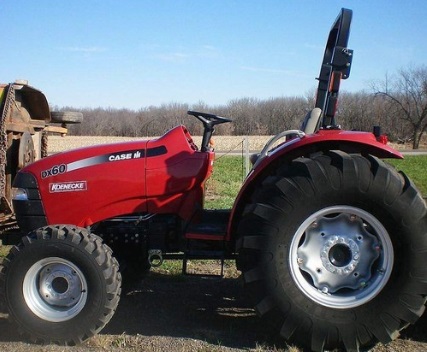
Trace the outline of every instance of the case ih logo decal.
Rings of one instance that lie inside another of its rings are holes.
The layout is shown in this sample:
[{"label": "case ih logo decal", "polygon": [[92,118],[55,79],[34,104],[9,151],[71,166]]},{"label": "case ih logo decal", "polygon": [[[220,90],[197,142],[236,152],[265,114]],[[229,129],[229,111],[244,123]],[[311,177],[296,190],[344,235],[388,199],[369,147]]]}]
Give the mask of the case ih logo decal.
[{"label": "case ih logo decal", "polygon": [[74,182],[53,183],[49,183],[49,193],[65,192],[87,191],[87,182],[85,181],[76,181]]},{"label": "case ih logo decal", "polygon": [[140,151],[135,151],[137,152],[130,152],[115,154],[110,155],[108,158],[109,161],[118,161],[122,160],[139,159],[144,154]]},{"label": "case ih logo decal", "polygon": [[137,159],[159,156],[167,153],[167,150],[165,146],[162,146],[154,148],[150,148],[146,150],[142,149],[123,151],[116,153],[112,153],[91,157],[84,159],[79,160],[66,164],[56,165],[49,169],[41,172],[41,177],[44,178],[55,176],[64,173],[76,170],[87,167],[105,163]]}]

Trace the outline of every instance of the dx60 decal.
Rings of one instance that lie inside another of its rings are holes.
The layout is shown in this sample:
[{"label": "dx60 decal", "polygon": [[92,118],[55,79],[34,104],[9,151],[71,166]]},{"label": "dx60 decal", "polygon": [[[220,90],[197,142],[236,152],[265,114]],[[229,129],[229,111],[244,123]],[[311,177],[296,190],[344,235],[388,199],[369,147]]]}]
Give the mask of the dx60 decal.
[{"label": "dx60 decal", "polygon": [[66,172],[67,170],[67,166],[64,164],[60,164],[62,165],[56,165],[49,169],[41,172],[41,176],[42,178],[46,178],[52,176],[58,175]]}]

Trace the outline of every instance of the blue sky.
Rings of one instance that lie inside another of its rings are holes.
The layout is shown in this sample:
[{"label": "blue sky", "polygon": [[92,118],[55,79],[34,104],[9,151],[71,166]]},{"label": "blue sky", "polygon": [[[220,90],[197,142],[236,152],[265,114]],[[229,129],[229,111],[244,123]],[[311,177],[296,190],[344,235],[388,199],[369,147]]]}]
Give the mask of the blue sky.
[{"label": "blue sky", "polygon": [[195,104],[201,101],[209,105],[224,104],[233,99],[245,97],[265,98],[283,96],[302,96],[314,90],[329,29],[342,7],[353,9],[353,18],[349,47],[355,51],[351,75],[342,85],[342,90],[357,91],[369,87],[369,82],[384,79],[386,73],[392,74],[402,67],[427,64],[427,0],[262,0],[255,1],[219,0],[33,0],[0,0],[0,20],[2,31],[0,66],[0,82],[7,83],[19,78],[27,80],[46,94],[50,104],[58,106],[128,108],[133,109],[172,102]]}]

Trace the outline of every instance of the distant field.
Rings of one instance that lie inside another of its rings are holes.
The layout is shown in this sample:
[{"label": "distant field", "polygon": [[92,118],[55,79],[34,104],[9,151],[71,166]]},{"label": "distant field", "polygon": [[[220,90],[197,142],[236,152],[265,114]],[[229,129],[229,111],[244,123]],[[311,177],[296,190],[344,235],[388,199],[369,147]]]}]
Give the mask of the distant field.
[{"label": "distant field", "polygon": [[[77,148],[101,144],[114,143],[139,140],[152,139],[157,137],[109,137],[87,136],[67,136],[63,137],[54,135],[56,136],[49,136],[48,149],[49,154]],[[213,139],[216,151],[224,152],[231,151],[236,152],[240,152],[245,149],[244,142],[245,138],[248,138],[249,150],[254,151],[258,151],[262,149],[265,144],[272,136],[251,136],[247,137],[243,136],[214,136]],[[197,146],[201,146],[202,136],[193,136],[194,141]]]},{"label": "distant field", "polygon": [[[67,150],[94,145],[116,143],[130,141],[152,139],[159,137],[123,137],[101,136],[68,136],[62,137],[57,135],[53,135],[49,137],[48,149],[49,153],[55,153]],[[248,149],[251,151],[260,151],[272,136],[214,136],[213,139],[215,148],[217,151],[224,152],[230,151],[237,152],[245,151],[245,139],[247,139],[248,145]],[[400,150],[410,150],[411,146],[409,144],[405,145],[399,144],[390,144],[393,148]],[[194,141],[197,146],[201,146],[202,136],[193,136]]]}]

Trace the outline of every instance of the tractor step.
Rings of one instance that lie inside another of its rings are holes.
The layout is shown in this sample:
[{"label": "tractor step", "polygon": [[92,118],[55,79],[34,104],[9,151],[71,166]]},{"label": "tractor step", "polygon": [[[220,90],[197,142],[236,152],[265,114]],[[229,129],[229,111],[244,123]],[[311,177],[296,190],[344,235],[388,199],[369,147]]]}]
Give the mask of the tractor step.
[{"label": "tractor step", "polygon": [[[226,255],[225,248],[224,246],[226,237],[228,221],[230,214],[230,210],[204,210],[201,217],[200,222],[192,224],[188,227],[184,236],[187,242],[186,250],[184,251],[182,271],[184,275],[210,276],[219,277],[223,277],[224,273],[224,262]],[[220,274],[215,274],[195,273],[188,270],[188,262],[199,261],[202,260],[218,260],[220,267]]]}]

